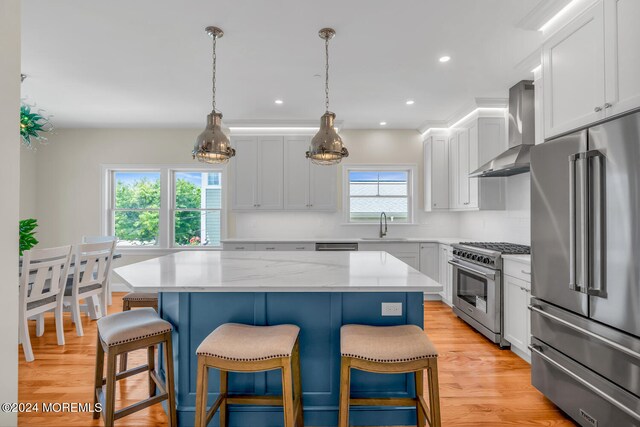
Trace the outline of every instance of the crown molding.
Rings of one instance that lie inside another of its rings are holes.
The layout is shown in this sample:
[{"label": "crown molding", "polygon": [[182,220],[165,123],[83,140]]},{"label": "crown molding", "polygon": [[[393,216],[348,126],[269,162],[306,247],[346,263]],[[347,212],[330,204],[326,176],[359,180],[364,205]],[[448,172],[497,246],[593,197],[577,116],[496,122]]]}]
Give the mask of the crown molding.
[{"label": "crown molding", "polygon": [[537,31],[561,10],[569,4],[572,0],[541,0],[538,4],[531,9],[520,21],[516,23],[516,27],[520,29]]}]

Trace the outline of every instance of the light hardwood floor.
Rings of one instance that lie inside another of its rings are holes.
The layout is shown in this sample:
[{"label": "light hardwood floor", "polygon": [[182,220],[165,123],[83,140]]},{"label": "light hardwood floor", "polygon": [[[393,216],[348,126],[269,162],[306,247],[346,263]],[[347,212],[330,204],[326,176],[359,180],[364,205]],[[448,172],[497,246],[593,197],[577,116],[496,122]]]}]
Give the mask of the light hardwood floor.
[{"label": "light hardwood floor", "polygon": [[[570,426],[574,425],[530,384],[528,364],[509,351],[501,351],[453,315],[449,307],[439,302],[425,302],[425,329],[439,350],[439,376],[443,426]],[[31,338],[36,360],[26,364],[20,347],[19,382],[19,402],[92,402],[92,388],[95,357],[96,325],[87,316],[83,316],[84,337],[77,337],[69,316],[65,314],[65,330],[66,346],[57,346],[53,315],[47,315],[45,336],[35,338],[35,322],[30,326]],[[93,420],[88,413],[57,413],[19,413],[19,426],[102,426],[101,420]],[[146,396],[147,380],[143,375],[119,381],[116,398],[117,407],[128,405]],[[116,426],[165,426],[168,418],[158,404],[116,422]],[[138,352],[130,357],[129,366],[144,363],[145,352]],[[110,312],[120,311],[122,305],[121,294],[115,294]]]}]

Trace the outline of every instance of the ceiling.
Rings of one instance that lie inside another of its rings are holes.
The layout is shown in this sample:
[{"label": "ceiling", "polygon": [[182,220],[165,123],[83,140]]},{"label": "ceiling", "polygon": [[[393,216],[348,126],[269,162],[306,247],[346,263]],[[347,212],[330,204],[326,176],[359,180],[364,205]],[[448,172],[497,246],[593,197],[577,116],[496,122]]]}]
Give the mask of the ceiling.
[{"label": "ceiling", "polygon": [[[219,25],[226,33],[218,44],[217,107],[224,113],[226,124],[315,124],[324,111],[324,46],[316,31],[330,25],[338,31],[330,46],[331,66],[331,107],[345,128],[378,128],[381,120],[390,128],[418,129],[427,121],[447,120],[475,97],[508,97],[508,87],[520,79],[532,77],[520,64],[542,43],[542,33],[516,28],[517,23],[535,7],[540,0],[362,0],[313,2],[297,0],[244,1],[222,0],[122,0],[100,1],[74,0],[22,0],[22,71],[30,77],[22,84],[23,97],[52,114],[56,127],[202,127],[211,104],[211,41],[203,30],[206,25]],[[447,54],[452,61],[442,64],[437,59]],[[410,98],[416,102],[410,107],[404,103]],[[278,98],[285,102],[280,106],[273,102]]]}]

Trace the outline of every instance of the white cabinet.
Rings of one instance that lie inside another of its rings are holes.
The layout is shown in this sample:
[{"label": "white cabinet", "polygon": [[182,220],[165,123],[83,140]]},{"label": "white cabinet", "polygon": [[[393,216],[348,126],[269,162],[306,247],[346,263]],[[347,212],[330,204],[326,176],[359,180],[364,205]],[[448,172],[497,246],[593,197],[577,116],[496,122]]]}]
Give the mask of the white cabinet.
[{"label": "white cabinet", "polygon": [[639,23],[640,17],[640,0],[605,0],[604,4],[605,54],[605,93],[606,97],[605,108],[607,116],[621,113],[640,106],[640,27]]},{"label": "white cabinet", "polygon": [[404,262],[415,269],[420,270],[420,252],[418,243],[375,242],[360,242],[358,245],[358,251],[382,251],[390,254]]},{"label": "white cabinet", "polygon": [[284,210],[309,210],[332,211],[336,210],[337,190],[337,165],[323,166],[313,164],[304,156],[309,147],[310,137],[306,136],[286,136],[284,143],[285,147],[284,160]]},{"label": "white cabinet", "polygon": [[449,145],[446,136],[431,136],[424,142],[424,167],[425,211],[449,210]]},{"label": "white cabinet", "polygon": [[439,246],[439,256],[438,261],[439,277],[440,283],[443,287],[443,289],[440,293],[443,303],[444,302],[450,306],[452,306],[453,282],[453,277],[452,266],[447,262],[452,259],[452,250],[450,246],[441,244]]},{"label": "white cabinet", "polygon": [[438,263],[439,259],[439,247],[438,243],[420,243],[420,271],[424,274],[436,281],[440,282],[439,265]]},{"label": "white cabinet", "polygon": [[454,210],[500,210],[505,208],[505,178],[470,178],[469,174],[474,171],[480,166],[506,149],[506,119],[502,117],[481,117],[468,122],[463,126],[452,131],[449,141],[449,207]]},{"label": "white cabinet", "polygon": [[244,242],[240,243],[223,243],[223,250],[226,251],[255,251],[256,249],[256,244],[251,242]]},{"label": "white cabinet", "polygon": [[233,144],[238,154],[233,159],[233,209],[240,210],[278,210],[283,208],[283,138],[278,136],[268,136],[252,137],[238,137],[233,139]]},{"label": "white cabinet", "polygon": [[315,251],[315,244],[311,243],[286,243],[269,242],[265,243],[255,243],[255,250],[260,251]]},{"label": "white cabinet", "polygon": [[603,0],[588,9],[548,39],[543,46],[542,62],[543,60],[545,139],[592,123],[607,117],[640,107],[640,27],[637,22],[640,17],[640,3],[636,0]]},{"label": "white cabinet", "polygon": [[[531,338],[530,316],[528,308],[530,297],[531,288],[530,279],[530,265],[505,259],[504,290],[504,307],[503,311],[504,315],[504,338],[511,343],[512,349],[515,353],[529,361],[530,359],[530,352],[528,348]],[[507,272],[519,276],[517,277],[507,274]]]}]

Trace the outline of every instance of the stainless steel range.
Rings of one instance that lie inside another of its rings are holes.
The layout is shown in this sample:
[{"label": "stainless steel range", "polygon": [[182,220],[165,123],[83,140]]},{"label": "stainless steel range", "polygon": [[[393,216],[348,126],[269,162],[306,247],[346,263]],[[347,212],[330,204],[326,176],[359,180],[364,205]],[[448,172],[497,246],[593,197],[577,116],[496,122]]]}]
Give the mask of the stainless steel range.
[{"label": "stainless steel range", "polygon": [[449,261],[453,268],[453,310],[455,314],[502,348],[508,348],[511,344],[503,338],[503,327],[502,254],[530,254],[529,246],[499,242],[462,242],[453,246],[453,260]]}]

